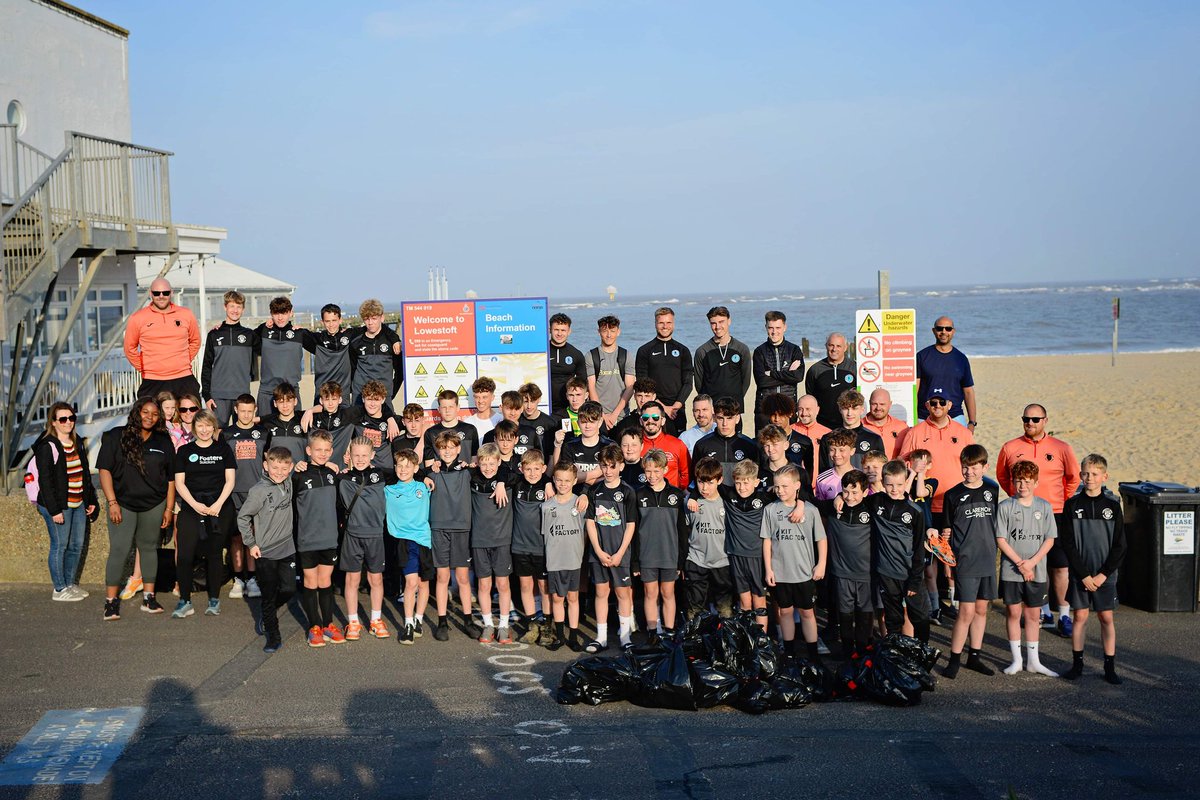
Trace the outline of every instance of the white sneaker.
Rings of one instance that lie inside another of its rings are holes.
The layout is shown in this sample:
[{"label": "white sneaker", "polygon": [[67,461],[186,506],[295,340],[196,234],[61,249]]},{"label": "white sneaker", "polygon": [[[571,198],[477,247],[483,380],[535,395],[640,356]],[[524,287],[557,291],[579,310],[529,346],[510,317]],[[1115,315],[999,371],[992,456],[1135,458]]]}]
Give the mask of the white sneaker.
[{"label": "white sneaker", "polygon": [[261,591],[255,577],[251,577],[246,581],[244,595],[248,598],[256,598],[261,597]]},{"label": "white sneaker", "polygon": [[88,592],[77,585],[72,585],[67,587],[68,590],[72,592],[76,595],[81,599],[87,598],[89,596],[89,592]]},{"label": "white sneaker", "polygon": [[61,590],[54,590],[52,593],[52,601],[69,602],[81,601],[83,598],[74,594],[69,586]]},{"label": "white sneaker", "polygon": [[231,588],[228,595],[230,599],[239,599],[243,598],[245,585],[244,581],[239,578],[234,578]]}]

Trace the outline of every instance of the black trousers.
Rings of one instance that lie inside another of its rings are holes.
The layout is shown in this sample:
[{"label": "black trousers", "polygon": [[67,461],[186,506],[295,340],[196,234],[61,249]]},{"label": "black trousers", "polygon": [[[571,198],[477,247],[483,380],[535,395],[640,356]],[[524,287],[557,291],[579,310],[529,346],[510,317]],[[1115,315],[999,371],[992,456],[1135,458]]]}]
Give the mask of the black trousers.
[{"label": "black trousers", "polygon": [[269,642],[279,642],[280,636],[277,609],[288,602],[296,590],[296,558],[294,554],[282,558],[274,559],[262,557],[256,560],[256,575],[261,593],[263,627]]},{"label": "black trousers", "polygon": [[929,642],[930,610],[928,594],[922,582],[913,596],[907,596],[906,581],[879,576],[885,619],[889,633],[898,633],[903,625],[905,610],[914,628],[915,637],[923,642]]},{"label": "black trousers", "polygon": [[193,375],[185,375],[177,378],[162,380],[143,379],[137,391],[137,398],[149,397],[154,398],[160,391],[171,391],[178,399],[182,394],[187,393],[200,397],[200,387],[197,378]]},{"label": "black trousers", "polygon": [[703,568],[687,560],[684,569],[684,585],[687,614],[693,616],[707,609],[710,602],[718,607],[727,606],[731,607],[733,587],[729,566],[714,568]]},{"label": "black trousers", "polygon": [[176,520],[177,544],[177,577],[181,600],[190,600],[193,589],[194,568],[197,557],[201,555],[206,559],[207,592],[210,599],[218,598],[225,576],[223,552],[227,544],[234,520],[233,503],[228,500],[223,504],[219,517],[202,517],[185,503]]}]

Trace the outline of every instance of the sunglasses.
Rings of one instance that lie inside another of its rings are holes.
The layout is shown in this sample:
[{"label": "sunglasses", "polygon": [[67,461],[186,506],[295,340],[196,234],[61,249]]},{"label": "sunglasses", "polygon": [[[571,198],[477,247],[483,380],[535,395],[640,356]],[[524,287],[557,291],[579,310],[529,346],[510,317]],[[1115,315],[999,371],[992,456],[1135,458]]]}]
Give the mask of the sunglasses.
[{"label": "sunglasses", "polygon": [[955,328],[952,326],[934,326],[933,330],[936,332],[952,332]]},{"label": "sunglasses", "polygon": [[926,401],[930,405],[938,406],[945,405],[950,405],[950,402],[948,400],[941,398],[931,398]]},{"label": "sunglasses", "polygon": [[194,413],[198,412],[200,409],[194,406],[180,406],[179,410],[181,414]]},{"label": "sunglasses", "polygon": [[1042,421],[1046,417],[1042,416],[1021,416],[1023,423],[1037,423]]},{"label": "sunglasses", "polygon": [[60,416],[55,418],[55,421],[61,423],[75,422],[77,419],[77,415],[73,414],[65,416]]},{"label": "sunglasses", "polygon": [[164,291],[152,291],[151,294],[158,297],[168,297],[172,294],[172,290],[166,290]]},{"label": "sunglasses", "polygon": [[642,420],[652,420],[656,421],[662,418],[660,414],[642,414],[641,417]]}]

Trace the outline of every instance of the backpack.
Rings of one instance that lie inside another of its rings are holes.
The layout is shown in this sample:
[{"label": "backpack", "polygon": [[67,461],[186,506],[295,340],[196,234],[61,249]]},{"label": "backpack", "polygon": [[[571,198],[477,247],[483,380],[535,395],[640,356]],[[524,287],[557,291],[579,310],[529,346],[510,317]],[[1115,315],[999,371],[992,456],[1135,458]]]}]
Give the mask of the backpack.
[{"label": "backpack", "polygon": [[[622,382],[626,375],[626,371],[627,357],[628,353],[626,349],[622,347],[618,347],[617,354],[618,369]],[[592,360],[594,375],[598,378],[601,371],[601,353],[599,348],[594,348],[589,352]]]},{"label": "backpack", "polygon": [[[28,460],[27,469],[24,479],[25,490],[30,503],[37,504],[40,492],[39,473],[35,455]],[[57,463],[59,454],[57,445],[51,442],[50,447],[53,459],[53,463]]]}]

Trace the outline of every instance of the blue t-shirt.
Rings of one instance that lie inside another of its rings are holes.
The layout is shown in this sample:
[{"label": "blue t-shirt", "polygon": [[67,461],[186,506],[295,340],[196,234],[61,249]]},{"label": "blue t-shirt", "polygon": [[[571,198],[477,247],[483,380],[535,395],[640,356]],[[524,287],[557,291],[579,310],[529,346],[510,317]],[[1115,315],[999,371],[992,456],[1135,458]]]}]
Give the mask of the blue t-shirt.
[{"label": "blue t-shirt", "polygon": [[429,521],[430,491],[423,481],[398,482],[385,487],[387,526],[389,534],[393,537],[413,541],[426,547],[431,547],[431,531]]},{"label": "blue t-shirt", "polygon": [[948,354],[939,351],[932,345],[919,351],[916,358],[916,370],[920,384],[918,394],[918,418],[925,419],[928,415],[925,403],[929,396],[939,396],[951,401],[950,416],[954,417],[963,413],[964,389],[974,385],[969,360],[959,349],[953,348]]}]

